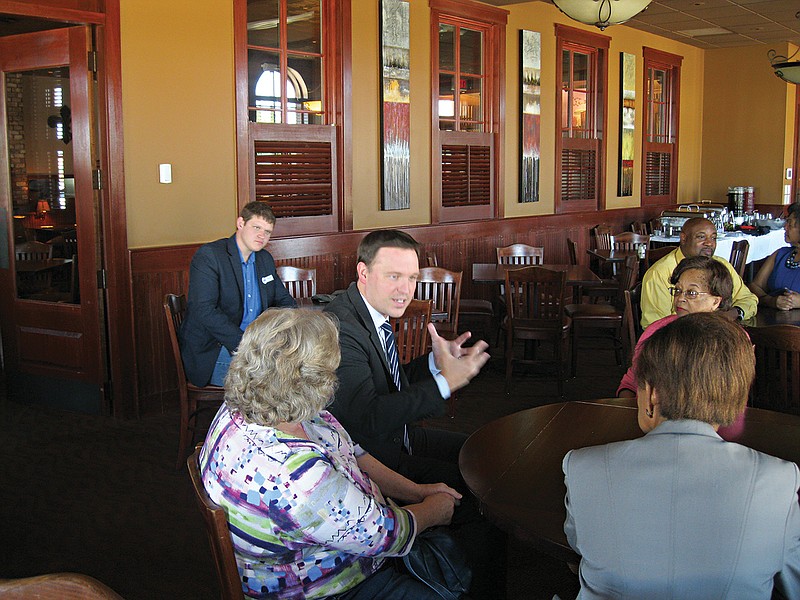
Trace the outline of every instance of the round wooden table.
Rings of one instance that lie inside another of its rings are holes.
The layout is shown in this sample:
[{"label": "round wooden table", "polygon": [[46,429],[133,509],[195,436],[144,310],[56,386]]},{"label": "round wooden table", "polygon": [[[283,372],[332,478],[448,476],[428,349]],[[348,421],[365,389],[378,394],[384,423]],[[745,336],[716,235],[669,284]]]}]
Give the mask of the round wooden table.
[{"label": "round wooden table", "polygon": [[[637,438],[643,435],[638,426],[635,399],[614,398],[601,400],[558,403],[525,410],[493,421],[473,433],[464,444],[459,457],[459,466],[467,485],[480,502],[482,512],[503,530],[551,555],[568,562],[577,562],[580,558],[568,545],[563,529],[566,513],[564,502],[566,491],[561,465],[564,455],[572,449]],[[748,408],[739,423],[719,432],[723,438],[790,461],[800,462],[800,417],[764,410]]]}]

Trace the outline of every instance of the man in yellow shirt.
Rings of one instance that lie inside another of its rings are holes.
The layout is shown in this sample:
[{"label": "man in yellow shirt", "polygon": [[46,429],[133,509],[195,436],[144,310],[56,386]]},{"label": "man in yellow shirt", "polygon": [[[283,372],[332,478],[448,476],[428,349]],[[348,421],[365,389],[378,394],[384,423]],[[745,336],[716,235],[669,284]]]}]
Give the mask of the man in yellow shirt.
[{"label": "man in yellow shirt", "polygon": [[713,257],[721,262],[727,267],[733,280],[732,308],[724,313],[732,319],[749,319],[756,314],[758,299],[748,288],[733,267],[726,259],[714,256],[716,245],[717,232],[713,223],[705,218],[693,218],[686,221],[681,230],[679,247],[665,256],[650,267],[645,274],[642,282],[641,305],[642,315],[641,324],[644,329],[655,321],[673,313],[673,303],[669,289],[671,285],[669,281],[671,274],[679,262],[685,258],[701,255]]}]

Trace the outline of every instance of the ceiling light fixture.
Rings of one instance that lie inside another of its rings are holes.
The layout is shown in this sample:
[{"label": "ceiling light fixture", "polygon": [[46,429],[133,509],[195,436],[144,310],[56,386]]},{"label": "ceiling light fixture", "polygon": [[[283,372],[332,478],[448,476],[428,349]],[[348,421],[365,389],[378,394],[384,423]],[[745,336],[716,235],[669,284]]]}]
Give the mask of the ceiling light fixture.
[{"label": "ceiling light fixture", "polygon": [[[800,61],[793,60],[800,50],[799,46],[791,56],[779,54],[774,50],[769,50],[768,55],[771,65],[774,70],[776,76],[789,83],[800,84]],[[795,18],[800,19],[800,10],[795,14]]]},{"label": "ceiling light fixture", "polygon": [[651,0],[552,0],[555,5],[565,14],[572,19],[585,24],[595,26],[602,30],[609,26],[626,22],[641,12],[650,4]]}]

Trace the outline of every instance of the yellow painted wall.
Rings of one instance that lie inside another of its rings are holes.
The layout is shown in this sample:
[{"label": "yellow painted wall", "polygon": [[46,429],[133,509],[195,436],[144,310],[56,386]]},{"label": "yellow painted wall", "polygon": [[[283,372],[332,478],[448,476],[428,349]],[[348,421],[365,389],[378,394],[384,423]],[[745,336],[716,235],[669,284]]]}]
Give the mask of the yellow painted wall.
[{"label": "yellow painted wall", "polygon": [[[121,22],[126,194],[130,247],[202,242],[230,234],[236,215],[236,192],[232,0],[121,0]],[[426,0],[411,1],[411,210],[380,211],[380,140],[378,3],[373,0],[352,0],[352,120],[353,183],[351,200],[355,229],[424,224],[430,221],[431,134],[430,13]],[[506,217],[553,213],[555,126],[555,52],[554,21],[578,27],[548,3],[533,2],[507,6],[510,12],[506,36],[506,104],[503,188]],[[619,52],[624,51],[637,55],[637,99],[642,98],[642,45],[683,56],[678,198],[682,203],[699,199],[702,132],[704,57],[699,49],[617,25],[605,31],[612,38],[609,60],[609,113],[606,205],[613,209],[640,205],[640,177],[637,169],[632,198],[617,198],[617,175],[619,90]],[[518,31],[523,28],[542,33],[542,125],[541,202],[533,204],[518,204]],[[164,161],[173,165],[173,184],[158,184],[158,164]],[[636,140],[637,167],[641,160],[641,139]],[[641,114],[637,114],[637,126],[641,127]]]},{"label": "yellow painted wall", "polygon": [[[236,196],[232,0],[121,0],[121,34],[125,181],[129,247],[139,247],[200,242],[228,235],[234,230],[237,211]],[[159,184],[158,163],[172,163],[173,184]]]},{"label": "yellow painted wall", "polygon": [[724,202],[728,186],[755,186],[756,202],[781,203],[782,199],[785,168],[791,166],[794,113],[794,85],[788,84],[777,78],[770,67],[764,46],[707,50],[705,66],[706,94],[704,104],[705,119],[702,133],[703,141],[702,166],[703,172],[702,197]]}]

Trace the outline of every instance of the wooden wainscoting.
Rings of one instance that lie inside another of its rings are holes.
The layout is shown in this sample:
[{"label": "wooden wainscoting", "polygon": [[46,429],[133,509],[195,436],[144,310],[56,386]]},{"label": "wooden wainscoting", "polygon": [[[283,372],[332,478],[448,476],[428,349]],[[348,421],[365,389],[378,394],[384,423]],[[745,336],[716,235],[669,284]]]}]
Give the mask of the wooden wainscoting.
[{"label": "wooden wainscoting", "polygon": [[[490,286],[473,284],[471,280],[471,265],[475,262],[496,262],[495,248],[515,243],[524,243],[544,247],[545,263],[569,263],[566,237],[577,241],[579,261],[587,261],[586,250],[590,245],[589,228],[600,223],[610,224],[613,231],[628,230],[631,221],[646,221],[659,215],[661,210],[636,208],[575,215],[554,215],[442,225],[433,225],[403,228],[424,246],[423,252],[435,251],[440,265],[451,270],[463,270],[462,297],[491,299],[496,291]],[[168,293],[185,294],[188,289],[188,275],[191,258],[200,244],[135,249],[130,251],[139,408],[139,415],[174,411],[176,404],[176,376],[167,342],[162,305],[164,295]],[[317,236],[275,238],[267,246],[277,263],[317,269],[318,292],[325,293],[344,288],[354,279],[357,247],[366,232],[350,232]]]}]

